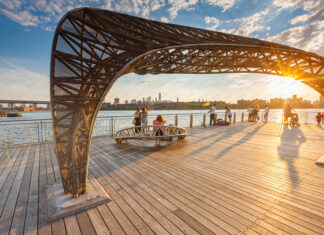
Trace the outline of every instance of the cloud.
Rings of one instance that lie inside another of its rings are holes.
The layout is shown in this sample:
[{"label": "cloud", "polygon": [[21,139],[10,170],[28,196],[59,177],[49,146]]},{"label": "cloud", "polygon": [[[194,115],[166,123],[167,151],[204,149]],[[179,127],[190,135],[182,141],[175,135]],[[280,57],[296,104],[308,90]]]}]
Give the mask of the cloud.
[{"label": "cloud", "polygon": [[204,1],[210,5],[217,6],[218,6],[222,8],[223,8],[223,11],[221,12],[225,12],[228,9],[234,6],[235,2],[235,0],[206,0]]},{"label": "cloud", "polygon": [[57,23],[66,12],[79,7],[92,7],[113,10],[121,12],[131,13],[148,19],[151,13],[165,6],[165,0],[93,0],[73,0],[69,1],[63,0],[58,0],[54,1],[48,0],[35,0],[31,1],[19,0],[0,0],[0,12],[16,22],[24,26],[37,26],[42,28],[48,30],[56,26]]},{"label": "cloud", "polygon": [[172,7],[168,9],[168,11],[170,15],[171,20],[172,20],[177,17],[179,11],[182,10],[187,10],[189,11],[194,10],[194,6],[198,3],[198,0],[168,0],[168,2],[171,6]]},{"label": "cloud", "polygon": [[234,33],[236,29],[234,28],[230,28],[232,29],[220,29],[217,31],[230,34]]},{"label": "cloud", "polygon": [[303,23],[304,23],[309,19],[310,15],[308,14],[302,14],[304,15],[300,15],[294,18],[290,21],[292,25]]},{"label": "cloud", "polygon": [[43,100],[49,100],[49,78],[45,76],[23,68],[13,65],[9,65],[9,67],[0,67],[0,72],[1,76],[0,80],[1,84],[0,89],[0,99],[20,99]]},{"label": "cloud", "polygon": [[18,11],[12,12],[8,10],[0,8],[0,12],[1,12],[9,18],[14,21],[24,26],[36,26],[39,24],[39,20],[38,17],[31,14],[27,11]]},{"label": "cloud", "polygon": [[219,25],[220,23],[220,19],[219,21],[216,17],[212,17],[206,16],[205,19],[205,23],[207,24],[211,24],[213,25],[207,28],[207,29],[211,30],[215,30]]},{"label": "cloud", "polygon": [[323,0],[284,0],[286,1],[279,0],[275,0],[273,3],[274,6],[277,7],[277,11],[280,12],[288,8],[298,9],[300,8],[305,11],[309,13],[298,16],[291,20],[291,24],[305,23],[318,20],[323,20],[324,18],[324,7]]},{"label": "cloud", "polygon": [[311,51],[320,55],[324,57],[324,20],[314,22],[310,24],[301,26],[294,27],[284,31],[274,36],[266,38],[266,40],[281,43],[294,47],[308,51]]},{"label": "cloud", "polygon": [[244,36],[249,36],[254,32],[261,30],[265,27],[264,20],[264,18],[268,15],[269,11],[267,8],[266,10],[259,12],[256,13],[250,16],[237,19],[234,20],[234,22],[236,22],[240,23],[239,27],[238,28],[235,32],[235,34],[241,35]]},{"label": "cloud", "polygon": [[161,16],[161,20],[160,18],[161,22],[168,23],[169,22],[168,17],[167,19],[164,15],[162,18]]}]

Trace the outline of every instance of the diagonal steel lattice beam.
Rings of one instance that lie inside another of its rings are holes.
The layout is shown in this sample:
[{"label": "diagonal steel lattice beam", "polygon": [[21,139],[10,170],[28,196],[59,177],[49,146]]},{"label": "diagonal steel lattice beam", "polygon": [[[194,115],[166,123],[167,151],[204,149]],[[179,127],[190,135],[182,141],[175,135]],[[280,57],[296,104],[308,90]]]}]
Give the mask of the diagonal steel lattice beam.
[{"label": "diagonal steel lattice beam", "polygon": [[132,72],[139,74],[182,73],[186,74],[235,73],[257,73],[272,74],[280,76],[291,76],[314,89],[324,96],[324,58],[317,55],[294,48],[278,44],[250,38],[201,29],[158,22],[100,9],[81,8],[68,12],[58,24],[55,34],[52,48],[50,82],[53,127],[56,152],[65,193],[71,193],[74,197],[87,192],[87,181],[90,146],[92,133],[96,117],[105,97],[116,80],[123,75]]}]

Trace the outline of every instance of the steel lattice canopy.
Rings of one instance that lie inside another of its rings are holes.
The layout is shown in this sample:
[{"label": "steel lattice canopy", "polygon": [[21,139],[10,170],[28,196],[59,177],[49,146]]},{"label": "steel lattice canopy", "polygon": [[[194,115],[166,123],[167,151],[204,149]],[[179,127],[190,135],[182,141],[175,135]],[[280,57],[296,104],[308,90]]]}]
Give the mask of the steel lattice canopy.
[{"label": "steel lattice canopy", "polygon": [[124,74],[133,72],[138,74],[183,73],[197,74],[222,73],[255,73],[272,74],[282,76],[289,76],[306,84],[324,95],[324,58],[312,53],[286,46],[261,40],[190,27],[158,22],[100,9],[82,8],[68,12],[59,23],[56,30],[52,47],[50,83],[52,116],[55,147],[65,193],[71,193],[75,197],[87,191],[86,183],[88,172],[89,155],[92,132],[97,114],[107,94],[115,81]]}]

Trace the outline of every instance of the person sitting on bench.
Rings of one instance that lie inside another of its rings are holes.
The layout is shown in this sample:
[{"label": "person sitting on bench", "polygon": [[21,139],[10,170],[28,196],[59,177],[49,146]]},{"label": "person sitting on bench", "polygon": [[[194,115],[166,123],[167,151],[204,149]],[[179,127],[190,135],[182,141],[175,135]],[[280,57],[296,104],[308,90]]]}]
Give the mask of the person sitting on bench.
[{"label": "person sitting on bench", "polygon": [[[153,125],[155,125],[159,126],[164,125],[165,122],[162,120],[164,120],[162,116],[160,115],[158,115],[156,119],[156,120],[153,121]],[[163,132],[160,127],[158,128],[154,128],[155,136],[162,136],[163,134]],[[159,137],[157,140],[156,138],[156,142],[155,146],[160,146],[161,141]]]}]

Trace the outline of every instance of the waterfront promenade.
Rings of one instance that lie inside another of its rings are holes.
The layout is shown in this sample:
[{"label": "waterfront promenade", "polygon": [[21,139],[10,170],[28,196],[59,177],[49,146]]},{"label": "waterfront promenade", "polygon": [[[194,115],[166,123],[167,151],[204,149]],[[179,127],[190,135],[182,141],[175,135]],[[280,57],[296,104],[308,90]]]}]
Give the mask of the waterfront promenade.
[{"label": "waterfront promenade", "polygon": [[278,123],[240,123],[232,126],[197,128],[189,129],[187,138],[178,142],[162,142],[162,147],[154,147],[154,141],[130,141],[126,144],[117,145],[112,137],[98,137],[93,139],[88,177],[95,177],[113,200],[109,203],[76,215],[51,223],[46,223],[46,186],[60,181],[59,169],[55,158],[53,144],[18,145],[0,149],[0,234],[19,234],[23,233],[34,234],[121,234],[168,234],[282,234],[324,234],[324,167],[314,164],[324,153],[324,130],[310,124],[299,127],[285,127]]}]

